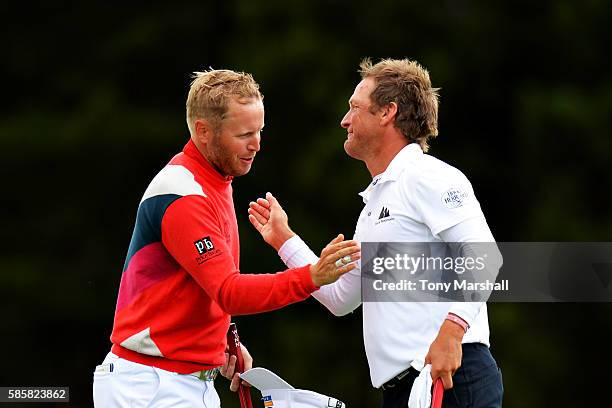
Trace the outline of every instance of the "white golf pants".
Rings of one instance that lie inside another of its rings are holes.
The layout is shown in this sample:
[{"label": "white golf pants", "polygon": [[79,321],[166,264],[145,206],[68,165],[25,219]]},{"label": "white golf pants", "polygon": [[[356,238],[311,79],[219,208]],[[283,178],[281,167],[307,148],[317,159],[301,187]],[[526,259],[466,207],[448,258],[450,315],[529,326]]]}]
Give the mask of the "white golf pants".
[{"label": "white golf pants", "polygon": [[189,408],[220,408],[220,401],[212,381],[203,381],[191,375],[184,375],[129,361],[109,353],[102,364],[95,368],[93,386],[94,408],[160,408],[164,407]]}]

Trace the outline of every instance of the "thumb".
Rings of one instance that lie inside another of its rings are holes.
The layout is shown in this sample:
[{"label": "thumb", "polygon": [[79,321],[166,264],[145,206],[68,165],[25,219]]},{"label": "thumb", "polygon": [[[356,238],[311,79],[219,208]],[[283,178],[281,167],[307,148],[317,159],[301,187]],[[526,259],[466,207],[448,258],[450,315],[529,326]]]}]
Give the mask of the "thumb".
[{"label": "thumb", "polygon": [[279,206],[279,204],[275,197],[269,192],[267,192],[266,195],[266,201],[267,199],[270,204],[270,207],[277,206]]}]

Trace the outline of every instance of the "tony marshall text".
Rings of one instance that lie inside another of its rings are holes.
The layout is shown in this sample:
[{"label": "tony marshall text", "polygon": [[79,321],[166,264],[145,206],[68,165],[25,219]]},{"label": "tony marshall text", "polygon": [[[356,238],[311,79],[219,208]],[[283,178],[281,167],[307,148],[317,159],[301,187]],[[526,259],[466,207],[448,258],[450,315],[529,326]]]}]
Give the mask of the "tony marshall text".
[{"label": "tony marshall text", "polygon": [[436,291],[449,292],[451,289],[455,291],[461,290],[466,291],[507,291],[509,287],[508,279],[497,282],[487,280],[482,282],[469,282],[465,280],[459,280],[455,279],[453,282],[431,282],[427,280],[410,281],[408,280],[401,280],[397,282],[384,282],[381,280],[375,280],[373,283],[374,290],[381,291]]}]

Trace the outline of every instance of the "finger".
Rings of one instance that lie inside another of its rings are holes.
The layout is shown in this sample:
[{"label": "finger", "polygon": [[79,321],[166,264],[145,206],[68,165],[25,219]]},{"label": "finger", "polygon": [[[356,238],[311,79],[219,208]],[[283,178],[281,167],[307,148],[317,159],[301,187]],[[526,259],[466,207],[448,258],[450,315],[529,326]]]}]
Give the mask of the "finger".
[{"label": "finger", "polygon": [[342,274],[348,272],[348,271],[353,269],[358,266],[357,262],[361,257],[360,253],[354,253],[354,254],[350,256],[351,260],[347,262],[346,257],[346,256],[338,259],[331,264],[328,264],[327,267],[334,268],[337,270],[341,270],[341,268],[347,267],[347,266],[351,265],[354,267],[347,270],[343,270],[342,269]]},{"label": "finger", "polygon": [[259,205],[267,209],[269,209],[271,206],[271,202],[268,200],[263,198],[259,198],[256,200]]},{"label": "finger", "polygon": [[260,224],[264,225],[268,222],[269,218],[264,217],[263,215],[249,208],[248,213],[256,218],[256,219]]},{"label": "finger", "polygon": [[444,387],[445,390],[447,390],[453,387],[453,384],[452,377],[449,372],[445,372],[445,373],[440,376],[440,377],[442,380]]},{"label": "finger", "polygon": [[256,230],[261,233],[263,226],[259,221],[257,221],[256,217],[250,214],[249,215],[249,220]]},{"label": "finger", "polygon": [[344,235],[342,234],[338,234],[338,236],[337,236],[324,247],[324,249],[330,248],[329,247],[340,242],[344,239]]},{"label": "finger", "polygon": [[233,377],[231,382],[230,385],[230,390],[235,392],[238,390],[240,383],[241,380],[238,373],[236,373]]},{"label": "finger", "polygon": [[268,208],[272,209],[272,207],[276,207],[280,210],[284,209],[283,208],[283,207],[278,201],[272,194],[273,193],[266,193],[266,201],[267,199],[270,204],[270,207]]},{"label": "finger", "polygon": [[277,199],[269,192],[266,193],[266,198],[267,200],[270,204],[270,208],[274,207],[275,206],[281,207],[281,206]]},{"label": "finger", "polygon": [[243,356],[244,366],[244,370],[246,371],[252,369],[253,359],[252,357],[244,345],[241,345],[242,354]]},{"label": "finger", "polygon": [[[357,245],[353,245],[327,254],[322,253],[322,257],[323,263],[332,263],[337,267],[336,261],[337,261],[346,257],[350,257],[349,263],[360,258],[360,249]],[[343,263],[348,263],[347,261]]]},{"label": "finger", "polygon": [[251,384],[244,380],[242,380],[242,385],[244,386],[251,387]]},{"label": "finger", "polygon": [[265,207],[259,204],[254,202],[250,202],[249,205],[249,210],[252,210],[262,215],[263,217],[268,218],[270,217],[270,211]]},{"label": "finger", "polygon": [[354,262],[339,268],[335,268],[331,273],[332,277],[336,280],[341,276],[354,269],[357,267],[357,263]]},{"label": "finger", "polygon": [[343,234],[339,234],[326,245],[329,246],[330,246],[338,243],[343,241],[344,240],[344,236]]},{"label": "finger", "polygon": [[231,378],[233,377],[235,373],[235,369],[237,358],[235,355],[233,355],[229,357],[228,367],[227,368],[225,377],[227,378]]},{"label": "finger", "polygon": [[224,365],[220,368],[220,371],[219,371],[222,376],[227,378],[226,374],[227,372],[229,360],[229,354],[227,353],[225,353],[225,361]]},{"label": "finger", "polygon": [[344,248],[352,246],[358,246],[357,242],[353,240],[346,240],[348,241],[343,241],[336,243],[329,242],[331,243],[323,249],[321,253],[321,257],[325,257],[326,255],[333,254],[338,251]]},{"label": "finger", "polygon": [[344,258],[347,256],[351,257],[351,261],[359,258],[355,258],[353,257],[358,257],[360,254],[360,248],[356,245],[354,245],[349,247],[343,248],[339,250],[332,254],[332,256],[335,260]]}]

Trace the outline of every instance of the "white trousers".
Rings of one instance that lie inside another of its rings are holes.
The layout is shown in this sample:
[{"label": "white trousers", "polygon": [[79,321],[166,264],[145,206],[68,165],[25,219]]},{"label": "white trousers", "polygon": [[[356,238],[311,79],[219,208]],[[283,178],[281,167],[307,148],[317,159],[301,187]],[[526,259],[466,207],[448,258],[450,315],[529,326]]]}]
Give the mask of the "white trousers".
[{"label": "white trousers", "polygon": [[109,353],[102,364],[96,367],[94,374],[93,389],[94,407],[99,408],[160,408],[164,407],[189,408],[220,408],[220,401],[212,381],[203,381],[191,375],[184,375],[129,361]]}]

